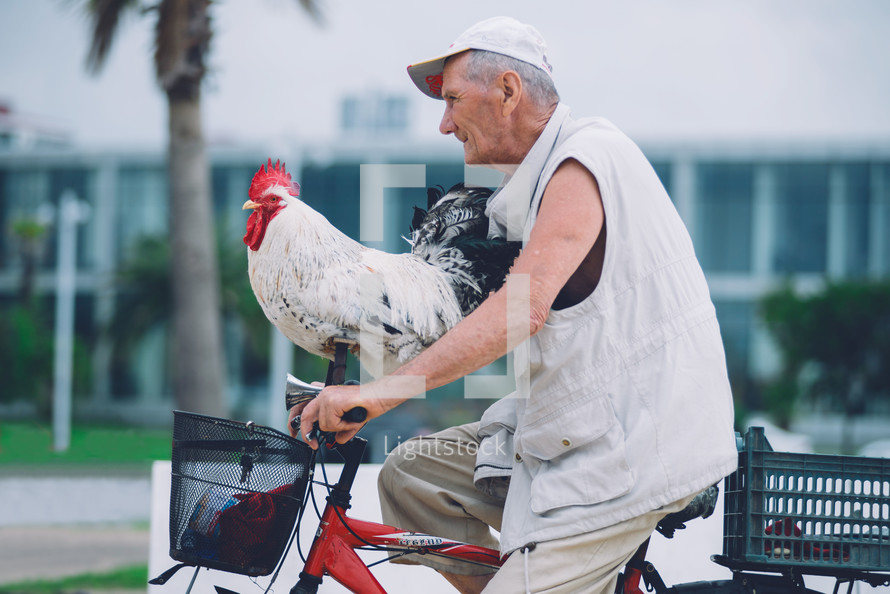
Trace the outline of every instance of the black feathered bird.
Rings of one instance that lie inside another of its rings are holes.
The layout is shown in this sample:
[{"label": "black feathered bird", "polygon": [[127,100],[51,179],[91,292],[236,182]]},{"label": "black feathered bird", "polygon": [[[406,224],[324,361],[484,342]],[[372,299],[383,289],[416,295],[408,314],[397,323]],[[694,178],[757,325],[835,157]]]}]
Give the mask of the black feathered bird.
[{"label": "black feathered bird", "polygon": [[488,238],[489,221],[485,213],[486,203],[492,192],[485,187],[473,187],[457,184],[444,193],[442,188],[428,188],[428,211],[416,206],[411,226],[411,237],[412,253],[435,265],[452,278],[451,283],[463,316],[471,312],[493,291],[497,290],[503,284],[506,274],[519,252],[520,243]]}]

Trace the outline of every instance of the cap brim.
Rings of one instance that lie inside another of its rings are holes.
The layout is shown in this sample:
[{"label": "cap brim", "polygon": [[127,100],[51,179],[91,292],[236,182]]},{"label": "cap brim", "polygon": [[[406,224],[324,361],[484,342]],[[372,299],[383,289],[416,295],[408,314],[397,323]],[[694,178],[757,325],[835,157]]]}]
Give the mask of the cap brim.
[{"label": "cap brim", "polygon": [[446,60],[450,57],[467,50],[471,48],[452,48],[449,52],[443,55],[410,65],[406,68],[412,81],[419,90],[430,97],[441,100],[442,74]]}]

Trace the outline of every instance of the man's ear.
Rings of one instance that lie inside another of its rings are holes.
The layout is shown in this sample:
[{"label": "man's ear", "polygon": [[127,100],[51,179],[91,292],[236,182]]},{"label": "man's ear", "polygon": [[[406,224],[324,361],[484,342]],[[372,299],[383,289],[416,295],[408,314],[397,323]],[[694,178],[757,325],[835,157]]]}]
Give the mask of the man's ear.
[{"label": "man's ear", "polygon": [[518,105],[522,94],[522,82],[518,74],[514,71],[510,70],[501,74],[498,80],[499,87],[503,94],[502,107],[502,116],[509,116]]}]

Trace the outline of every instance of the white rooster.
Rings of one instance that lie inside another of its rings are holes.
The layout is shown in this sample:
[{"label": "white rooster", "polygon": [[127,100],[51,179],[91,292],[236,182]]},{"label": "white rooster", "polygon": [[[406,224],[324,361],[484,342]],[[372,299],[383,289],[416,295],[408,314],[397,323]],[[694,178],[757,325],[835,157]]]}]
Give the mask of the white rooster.
[{"label": "white rooster", "polygon": [[434,190],[429,191],[429,213],[418,208],[412,222],[412,253],[392,254],[369,248],[347,237],[322,216],[299,199],[299,188],[282,164],[269,160],[268,168],[261,166],[253,179],[244,209],[252,209],[244,241],[248,248],[249,277],[254,292],[267,318],[291,341],[311,353],[333,359],[336,343],[346,343],[372,375],[390,372],[425,349],[500,286],[519,249],[518,243],[487,239],[488,221],[483,211],[490,190],[456,186],[443,196]]}]

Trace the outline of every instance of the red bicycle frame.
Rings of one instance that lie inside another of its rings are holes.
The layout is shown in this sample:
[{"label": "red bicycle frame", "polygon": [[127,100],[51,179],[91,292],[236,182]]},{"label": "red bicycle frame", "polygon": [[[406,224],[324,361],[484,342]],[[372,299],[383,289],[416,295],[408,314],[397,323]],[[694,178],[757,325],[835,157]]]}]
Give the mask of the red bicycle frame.
[{"label": "red bicycle frame", "polygon": [[349,518],[346,514],[351,496],[350,492],[366,443],[363,438],[354,438],[351,442],[337,446],[337,451],[343,456],[345,461],[339,481],[331,490],[298,584],[290,591],[294,594],[315,593],[324,575],[328,575],[355,593],[386,594],[384,589],[355,550],[363,548],[380,548],[391,552],[428,554],[457,559],[497,570],[503,562],[498,551],[436,536],[406,531],[393,526]]}]

